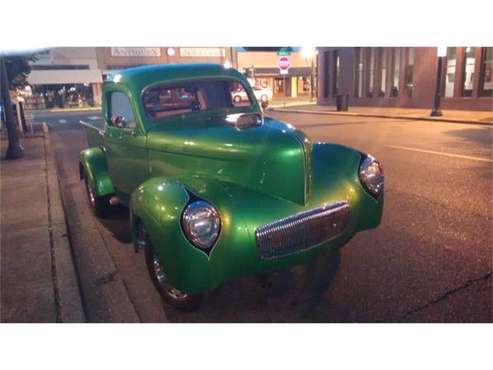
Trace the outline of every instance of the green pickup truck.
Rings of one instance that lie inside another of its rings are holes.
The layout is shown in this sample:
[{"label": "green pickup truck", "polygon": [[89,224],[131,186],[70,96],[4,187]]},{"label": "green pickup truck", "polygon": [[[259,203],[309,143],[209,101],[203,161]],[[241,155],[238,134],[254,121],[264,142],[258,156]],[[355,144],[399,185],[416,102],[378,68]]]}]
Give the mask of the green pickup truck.
[{"label": "green pickup truck", "polygon": [[[369,155],[341,145],[311,141],[305,134],[292,126],[264,116],[252,89],[244,76],[234,69],[212,64],[155,65],[131,68],[113,76],[104,83],[102,106],[104,126],[95,127],[85,123],[89,147],[81,152],[79,169],[86,186],[89,202],[96,215],[102,217],[111,212],[112,204],[119,203],[129,208],[131,233],[136,251],[144,249],[151,278],[164,300],[178,308],[189,310],[197,308],[203,294],[230,279],[250,274],[273,271],[309,262],[323,252],[334,250],[348,242],[357,232],[377,227],[382,217],[384,179],[381,164]],[[233,99],[232,94],[243,88],[248,99]]]}]

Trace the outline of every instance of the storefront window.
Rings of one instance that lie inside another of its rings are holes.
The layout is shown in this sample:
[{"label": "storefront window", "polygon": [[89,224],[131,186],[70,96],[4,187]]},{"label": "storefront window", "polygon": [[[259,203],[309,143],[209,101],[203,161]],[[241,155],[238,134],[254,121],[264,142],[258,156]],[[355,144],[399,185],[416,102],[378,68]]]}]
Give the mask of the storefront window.
[{"label": "storefront window", "polygon": [[381,97],[385,96],[386,87],[387,69],[387,48],[380,48],[380,78],[380,87],[379,96]]},{"label": "storefront window", "polygon": [[84,84],[53,84],[37,85],[33,86],[33,95],[26,100],[26,106],[30,109],[49,109],[57,107],[62,108],[75,108],[93,106],[95,105],[93,94],[92,85],[88,83]]},{"label": "storefront window", "polygon": [[307,77],[300,76],[299,78],[298,76],[298,94],[305,95],[309,94],[310,92],[310,79]]},{"label": "storefront window", "polygon": [[454,97],[454,87],[456,67],[456,47],[451,47],[447,49],[447,61],[445,79],[445,97]]},{"label": "storefront window", "polygon": [[482,80],[481,87],[482,95],[493,96],[493,47],[488,47],[483,49],[482,72]]},{"label": "storefront window", "polygon": [[471,47],[467,47],[465,52],[464,73],[463,96],[471,96],[472,94],[474,74],[475,72],[475,48]]},{"label": "storefront window", "polygon": [[330,67],[329,69],[330,63],[330,52],[326,51],[324,54],[325,67],[324,74],[324,97],[329,97],[330,81]]},{"label": "storefront window", "polygon": [[357,82],[355,94],[358,98],[363,96],[363,50],[362,48],[358,48],[356,52],[356,80]]},{"label": "storefront window", "polygon": [[369,60],[368,81],[368,85],[367,96],[371,98],[374,88],[374,79],[375,59],[375,48],[369,48]]},{"label": "storefront window", "polygon": [[412,88],[414,85],[414,49],[412,48],[407,48],[406,56],[405,77],[405,83],[406,87]]},{"label": "storefront window", "polygon": [[334,80],[333,92],[333,96],[335,96],[338,94],[339,90],[340,69],[340,59],[338,51],[334,51],[333,54],[334,77],[333,82]]},{"label": "storefront window", "polygon": [[400,71],[401,55],[401,51],[398,47],[393,49],[392,68],[392,75],[391,80],[392,84],[391,91],[390,95],[393,97],[397,97],[399,91]]}]

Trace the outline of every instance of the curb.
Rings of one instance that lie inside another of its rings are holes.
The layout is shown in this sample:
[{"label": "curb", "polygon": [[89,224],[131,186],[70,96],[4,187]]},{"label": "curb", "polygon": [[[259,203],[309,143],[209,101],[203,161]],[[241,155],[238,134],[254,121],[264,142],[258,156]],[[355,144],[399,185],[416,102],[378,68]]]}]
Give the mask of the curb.
[{"label": "curb", "polygon": [[434,121],[452,123],[471,124],[493,126],[493,122],[486,121],[470,120],[447,118],[441,117],[437,118],[421,116],[404,116],[390,115],[380,114],[360,113],[348,112],[326,111],[317,111],[307,110],[289,109],[271,108],[267,111],[290,113],[300,113],[304,114],[327,115],[350,116],[360,117],[383,118],[392,119],[411,120]]},{"label": "curb", "polygon": [[269,105],[267,109],[283,109],[283,108],[299,106],[315,105],[317,104],[316,101],[305,101],[303,102],[291,102],[275,104]]},{"label": "curb", "polygon": [[86,318],[82,302],[80,286],[69,239],[66,216],[61,197],[59,178],[56,164],[54,148],[52,146],[49,129],[45,122],[43,123],[46,163],[48,194],[50,226],[50,235],[52,254],[52,266],[55,291],[55,298],[57,306],[58,316],[57,321],[64,323],[81,323],[86,322]]},{"label": "curb", "polygon": [[48,112],[51,113],[70,112],[74,112],[95,111],[100,111],[102,107],[90,107],[88,108],[68,108],[48,109],[40,109],[32,110],[29,112],[34,113],[44,113]]}]

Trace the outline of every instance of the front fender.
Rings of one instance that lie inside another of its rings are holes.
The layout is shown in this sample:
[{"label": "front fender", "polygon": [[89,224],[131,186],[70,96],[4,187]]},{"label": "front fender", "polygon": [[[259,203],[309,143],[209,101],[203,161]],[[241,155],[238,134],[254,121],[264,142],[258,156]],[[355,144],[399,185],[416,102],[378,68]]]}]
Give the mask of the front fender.
[{"label": "front fender", "polygon": [[105,154],[100,148],[93,147],[81,151],[80,156],[79,169],[81,178],[86,177],[89,184],[95,192],[97,196],[109,195],[115,193],[115,190],[108,171]]},{"label": "front fender", "polygon": [[312,158],[312,203],[317,204],[330,202],[336,200],[346,199],[350,204],[356,231],[360,231],[375,228],[380,224],[383,212],[384,195],[383,191],[376,199],[367,192],[360,182],[358,173],[362,153],[351,148],[336,144],[328,143],[316,143],[313,145]]}]

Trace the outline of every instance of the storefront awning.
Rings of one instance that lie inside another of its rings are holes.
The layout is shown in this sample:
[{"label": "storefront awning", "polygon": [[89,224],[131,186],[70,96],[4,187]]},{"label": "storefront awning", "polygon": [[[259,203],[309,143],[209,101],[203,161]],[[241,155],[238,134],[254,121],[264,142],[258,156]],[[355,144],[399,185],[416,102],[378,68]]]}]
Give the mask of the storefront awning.
[{"label": "storefront awning", "polygon": [[27,77],[28,82],[32,85],[55,84],[72,84],[95,83],[102,83],[102,77],[101,70],[97,69],[89,69],[87,70],[33,70]]}]

